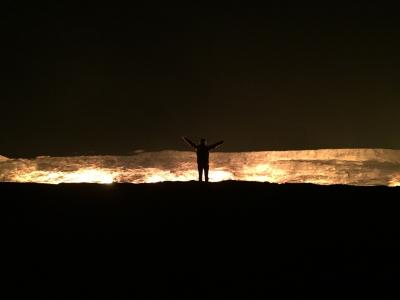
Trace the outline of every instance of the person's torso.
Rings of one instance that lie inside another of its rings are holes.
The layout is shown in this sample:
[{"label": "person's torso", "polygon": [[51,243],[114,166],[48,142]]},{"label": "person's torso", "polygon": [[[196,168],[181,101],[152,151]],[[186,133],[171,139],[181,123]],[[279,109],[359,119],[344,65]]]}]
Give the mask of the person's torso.
[{"label": "person's torso", "polygon": [[197,159],[198,161],[203,162],[208,162],[209,156],[209,150],[207,146],[205,145],[199,145],[196,147]]}]

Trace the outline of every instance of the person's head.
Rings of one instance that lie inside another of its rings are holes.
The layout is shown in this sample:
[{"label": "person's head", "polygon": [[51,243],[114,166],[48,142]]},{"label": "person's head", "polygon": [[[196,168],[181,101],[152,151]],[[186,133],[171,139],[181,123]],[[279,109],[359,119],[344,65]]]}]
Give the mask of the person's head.
[{"label": "person's head", "polygon": [[206,139],[205,138],[201,138],[200,143],[203,145],[207,144],[206,143]]}]

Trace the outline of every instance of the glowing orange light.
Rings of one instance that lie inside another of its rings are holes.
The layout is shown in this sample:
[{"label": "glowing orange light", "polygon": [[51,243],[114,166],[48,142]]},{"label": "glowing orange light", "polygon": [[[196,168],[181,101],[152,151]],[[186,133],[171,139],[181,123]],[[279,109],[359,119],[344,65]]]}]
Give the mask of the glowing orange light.
[{"label": "glowing orange light", "polygon": [[[214,182],[229,180],[256,181],[278,183],[305,183],[324,184],[379,185],[400,186],[400,150],[374,149],[328,149],[322,150],[287,151],[270,151],[231,153],[214,152],[210,156],[210,164],[209,181]],[[130,156],[91,156],[69,157],[39,157],[33,160],[23,159],[10,159],[0,156],[0,181],[15,182],[31,182],[57,184],[62,183],[79,183],[79,182],[108,184],[114,182],[143,183],[150,183],[166,181],[190,181],[198,179],[197,169],[194,152],[164,151],[158,152],[145,152]]]},{"label": "glowing orange light", "polygon": [[113,175],[107,171],[99,169],[84,169],[73,172],[63,172],[41,171],[23,172],[19,174],[15,177],[15,182],[32,182],[52,184],[67,183],[97,183],[108,184],[113,183]]}]

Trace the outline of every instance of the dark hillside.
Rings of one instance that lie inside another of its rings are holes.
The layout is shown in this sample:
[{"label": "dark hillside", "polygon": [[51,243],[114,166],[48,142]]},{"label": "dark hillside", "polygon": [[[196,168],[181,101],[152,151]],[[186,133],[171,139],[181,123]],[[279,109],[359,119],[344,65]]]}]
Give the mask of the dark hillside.
[{"label": "dark hillside", "polygon": [[[126,295],[144,297],[157,296],[164,299],[168,296],[176,296],[209,298],[271,296],[283,297],[289,294],[308,298],[313,294],[321,298],[343,295],[339,290],[350,287],[357,296],[374,294],[381,298],[393,294],[399,281],[400,253],[399,188],[302,185],[298,184],[288,185],[229,181],[220,183],[200,184],[196,182],[145,184],[141,185],[123,184],[104,185],[84,184],[41,185],[37,184],[0,184],[1,212],[5,225],[2,239],[4,291],[9,296],[41,297],[76,296],[112,296]],[[324,292],[317,292],[318,287],[326,288]]]}]

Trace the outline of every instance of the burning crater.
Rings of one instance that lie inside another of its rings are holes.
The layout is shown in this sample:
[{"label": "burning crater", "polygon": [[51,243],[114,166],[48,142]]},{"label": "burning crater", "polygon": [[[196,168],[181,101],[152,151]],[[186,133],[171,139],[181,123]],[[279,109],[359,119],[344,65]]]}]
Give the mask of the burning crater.
[{"label": "burning crater", "polygon": [[[210,153],[210,181],[214,182],[228,180],[256,181],[278,183],[296,183],[370,185],[400,186],[400,150],[378,149],[324,149],[322,150],[285,151],[233,152],[218,152]],[[10,159],[0,155],[0,182],[30,182],[56,184],[61,183],[78,183],[82,182],[107,184],[115,182],[138,183],[149,183],[167,181],[184,181],[197,180],[197,172],[195,152],[169,151],[145,152],[130,156],[93,156],[53,157],[43,156],[32,159]]]}]

